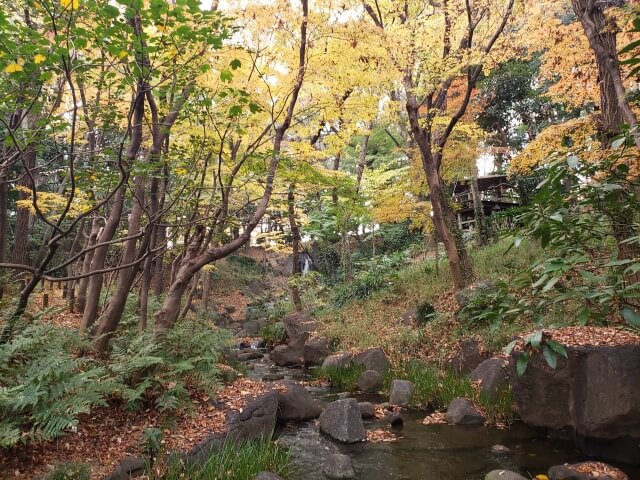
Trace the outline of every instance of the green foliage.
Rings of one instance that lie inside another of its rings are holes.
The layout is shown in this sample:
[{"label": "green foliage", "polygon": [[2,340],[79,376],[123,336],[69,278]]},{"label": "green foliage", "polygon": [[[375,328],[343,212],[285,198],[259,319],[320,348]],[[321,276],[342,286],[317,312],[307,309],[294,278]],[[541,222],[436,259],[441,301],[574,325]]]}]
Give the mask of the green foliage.
[{"label": "green foliage", "polygon": [[271,345],[275,345],[283,343],[286,337],[286,332],[284,326],[280,321],[276,323],[271,323],[264,326],[261,330],[259,334],[267,344]]},{"label": "green foliage", "polygon": [[413,361],[406,364],[400,369],[394,373],[394,378],[410,380],[415,386],[415,391],[412,402],[416,406],[433,409],[438,409],[445,408],[453,400],[460,397],[474,398],[474,390],[468,378],[459,376],[451,372],[440,369],[434,365],[421,362]]},{"label": "green foliage", "polygon": [[177,465],[170,465],[166,471],[151,476],[150,478],[168,480],[187,478],[194,480],[206,480],[210,479],[223,480],[253,480],[257,474],[263,471],[269,471],[285,479],[292,477],[293,467],[290,452],[285,448],[267,439],[252,441],[239,445],[229,442],[224,444],[221,450],[210,457],[203,466],[189,465],[185,466]]},{"label": "green foliage", "polygon": [[364,370],[364,366],[349,364],[348,366],[342,367],[335,367],[319,368],[314,371],[316,378],[329,381],[332,387],[347,391],[352,391],[356,390],[358,378]]},{"label": "green foliage", "polygon": [[[545,336],[541,330],[538,330],[524,337],[523,342],[523,351],[518,357],[516,367],[517,374],[521,376],[525,374],[529,362],[532,357],[541,351],[546,362],[552,369],[556,369],[558,358],[561,356],[567,358],[566,348],[559,343]],[[519,341],[514,339],[505,349],[506,354],[510,354]]]},{"label": "green foliage", "polygon": [[415,407],[439,410],[446,408],[450,402],[457,398],[464,397],[472,400],[482,407],[488,420],[496,422],[510,421],[514,416],[512,393],[510,388],[500,390],[494,400],[488,398],[480,393],[472,384],[468,376],[462,376],[447,370],[441,369],[433,364],[413,361],[404,365],[392,374],[392,378],[408,379],[416,386],[412,402]]},{"label": "green foliage", "polygon": [[478,288],[473,294],[468,304],[463,307],[459,313],[459,317],[466,320],[473,326],[490,326],[491,330],[494,331],[501,327],[503,322],[512,320],[514,315],[522,313],[521,309],[517,308],[518,302],[517,298],[514,293],[510,291],[507,282],[499,281],[491,288]]},{"label": "green foliage", "polygon": [[404,252],[397,252],[391,254],[378,256],[361,262],[357,265],[358,271],[350,283],[339,284],[334,287],[332,293],[332,302],[337,306],[343,306],[350,301],[365,299],[378,291],[390,286],[395,279],[397,279],[398,271],[402,266],[406,265],[408,260]]},{"label": "green foliage", "polygon": [[416,320],[418,324],[425,324],[434,318],[437,314],[434,306],[430,302],[426,301],[417,306],[416,313]]},{"label": "green foliage", "polygon": [[177,324],[161,343],[152,342],[149,335],[122,335],[115,340],[112,356],[107,360],[82,355],[90,346],[73,331],[48,324],[28,326],[0,349],[0,447],[8,447],[20,443],[52,439],[77,427],[79,415],[89,413],[96,406],[106,406],[111,399],[122,399],[128,408],[133,409],[152,404],[160,410],[173,411],[190,407],[190,399],[185,387],[186,382],[202,389],[211,389],[218,384],[218,364],[221,352],[230,339],[229,334],[209,325],[186,321]]},{"label": "green foliage", "polygon": [[[547,177],[539,186],[534,205],[521,217],[522,235],[539,241],[548,255],[531,265],[525,273],[530,279],[528,298],[521,299],[520,306],[537,321],[551,307],[559,304],[568,309],[583,325],[589,321],[608,322],[619,316],[630,322],[638,313],[637,306],[640,295],[640,283],[637,279],[640,268],[638,225],[638,213],[640,209],[637,180],[629,176],[629,165],[637,159],[622,152],[596,163],[584,163],[576,156],[555,160],[549,166]],[[513,246],[518,247],[520,239],[516,238]],[[613,144],[621,147],[623,139]]]},{"label": "green foliage", "polygon": [[34,325],[26,328],[10,342],[0,346],[0,421],[0,447],[8,447],[18,443],[51,439],[77,426],[79,415],[89,413],[94,406],[106,405],[107,398],[118,386],[117,381],[110,377],[106,368],[87,358],[79,357],[75,354],[83,344],[74,333],[48,325]]}]

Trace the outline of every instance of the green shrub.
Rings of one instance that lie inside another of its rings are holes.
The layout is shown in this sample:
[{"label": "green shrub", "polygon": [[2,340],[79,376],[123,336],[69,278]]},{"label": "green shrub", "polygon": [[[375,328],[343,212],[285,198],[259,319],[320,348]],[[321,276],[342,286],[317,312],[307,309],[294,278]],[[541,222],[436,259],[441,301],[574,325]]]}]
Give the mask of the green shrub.
[{"label": "green shrub", "polygon": [[510,322],[518,315],[523,313],[523,309],[519,306],[519,302],[510,291],[506,282],[496,282],[495,287],[479,288],[474,291],[467,305],[460,310],[459,317],[467,321],[474,326],[490,326],[492,331],[497,330],[503,322]]},{"label": "green shrub", "polygon": [[230,338],[228,333],[209,324],[186,321],[177,324],[160,343],[154,342],[148,334],[127,336],[121,335],[114,340],[112,356],[107,360],[82,354],[89,349],[89,344],[74,331],[49,324],[32,324],[0,348],[0,447],[8,447],[20,443],[52,439],[76,427],[80,414],[88,414],[95,406],[106,406],[110,400],[122,399],[130,410],[152,405],[161,410],[172,411],[188,408],[191,404],[186,384],[211,391],[218,383],[219,375],[217,367],[221,353]]},{"label": "green shrub", "polygon": [[408,363],[398,370],[388,375],[388,382],[393,378],[410,380],[415,386],[415,392],[411,403],[416,407],[441,410],[446,408],[450,402],[457,398],[463,397],[468,398],[480,405],[484,411],[487,419],[492,422],[508,422],[512,420],[514,415],[512,393],[510,388],[499,391],[495,400],[491,400],[477,391],[472,384],[468,376],[462,376],[447,370],[441,369],[434,365],[416,361]]},{"label": "green shrub", "polygon": [[86,345],[74,332],[47,324],[28,326],[0,349],[0,447],[7,447],[20,443],[51,439],[78,425],[78,416],[90,412],[93,407],[107,405],[107,399],[119,386],[117,380],[111,377],[105,367],[88,358],[79,357],[75,354]]},{"label": "green shrub", "polygon": [[211,456],[203,466],[186,466],[173,465],[169,467],[167,471],[154,474],[151,478],[159,480],[170,480],[187,478],[191,480],[253,480],[257,474],[263,471],[269,471],[285,479],[290,478],[293,472],[293,468],[290,453],[287,449],[269,440],[255,440],[239,445],[232,443],[226,443],[219,452]]},{"label": "green shrub", "polygon": [[319,368],[315,370],[314,374],[316,378],[328,381],[335,388],[347,391],[354,391],[357,387],[357,382],[360,375],[364,370],[364,366],[351,364],[345,367],[337,367]]},{"label": "green shrub", "polygon": [[272,345],[276,345],[284,342],[286,336],[286,332],[284,326],[281,322],[264,325],[259,334],[267,344]]},{"label": "green shrub", "polygon": [[425,324],[434,318],[437,314],[434,306],[430,302],[426,301],[418,306],[416,310],[416,320],[418,324]]}]

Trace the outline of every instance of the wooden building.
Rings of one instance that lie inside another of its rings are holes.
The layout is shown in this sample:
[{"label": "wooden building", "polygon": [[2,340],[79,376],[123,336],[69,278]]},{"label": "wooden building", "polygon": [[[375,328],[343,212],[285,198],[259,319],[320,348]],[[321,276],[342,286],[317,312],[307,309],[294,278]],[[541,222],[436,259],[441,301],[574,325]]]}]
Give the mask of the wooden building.
[{"label": "wooden building", "polygon": [[[484,215],[488,217],[497,213],[520,205],[519,197],[505,175],[491,175],[477,178],[479,200],[482,204]],[[474,204],[471,180],[467,180],[460,182],[456,182],[453,186],[453,199],[457,207],[458,225],[463,230],[469,230],[474,229],[475,225]]]}]

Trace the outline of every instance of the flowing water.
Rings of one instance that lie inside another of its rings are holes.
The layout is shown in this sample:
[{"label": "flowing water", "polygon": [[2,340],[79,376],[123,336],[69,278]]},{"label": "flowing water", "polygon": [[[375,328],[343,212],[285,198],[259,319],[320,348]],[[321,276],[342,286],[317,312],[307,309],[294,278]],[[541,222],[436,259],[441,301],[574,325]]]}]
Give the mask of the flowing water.
[{"label": "flowing water", "polygon": [[[480,426],[422,425],[426,413],[411,411],[403,414],[404,422],[403,428],[395,429],[382,420],[364,421],[367,429],[382,429],[394,432],[398,440],[391,442],[365,442],[352,445],[341,445],[319,433],[316,423],[312,421],[283,427],[277,432],[278,442],[290,448],[296,471],[294,478],[298,480],[327,480],[322,471],[326,457],[333,453],[343,453],[351,457],[358,480],[482,480],[489,471],[496,469],[505,469],[518,472],[527,478],[546,473],[550,466],[565,463],[571,463],[585,460],[568,441],[550,439],[544,432],[518,423],[507,429]],[[305,378],[305,373],[301,370],[283,368],[272,365],[266,355],[263,360],[253,361],[249,364],[248,377],[255,379],[287,379],[300,380]],[[315,398],[326,403],[338,398],[338,392],[329,388],[308,387]],[[498,444],[511,448],[512,454],[507,456],[497,456],[491,453],[491,447]],[[353,395],[359,401],[384,402],[388,399],[380,395]],[[622,466],[632,480],[640,478],[640,469]]]}]

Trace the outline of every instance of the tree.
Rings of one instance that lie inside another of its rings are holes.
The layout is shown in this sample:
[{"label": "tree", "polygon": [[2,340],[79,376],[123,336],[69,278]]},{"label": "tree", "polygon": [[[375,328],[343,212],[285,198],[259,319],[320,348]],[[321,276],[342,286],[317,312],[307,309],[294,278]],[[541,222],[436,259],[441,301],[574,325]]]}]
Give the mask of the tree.
[{"label": "tree", "polygon": [[[401,76],[411,135],[419,151],[432,205],[434,225],[446,248],[454,286],[459,291],[474,279],[473,269],[460,233],[453,209],[449,202],[441,172],[444,158],[444,150],[453,132],[465,114],[482,71],[483,63],[503,33],[511,15],[514,2],[470,2],[446,1],[425,6],[422,2],[411,2],[407,0],[400,5],[390,4],[385,8],[378,2],[373,5],[365,1],[365,10],[381,33],[393,62]],[[454,91],[458,101],[451,102]]]}]

